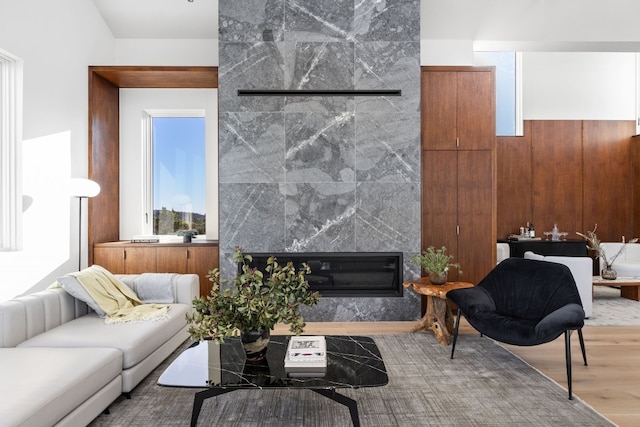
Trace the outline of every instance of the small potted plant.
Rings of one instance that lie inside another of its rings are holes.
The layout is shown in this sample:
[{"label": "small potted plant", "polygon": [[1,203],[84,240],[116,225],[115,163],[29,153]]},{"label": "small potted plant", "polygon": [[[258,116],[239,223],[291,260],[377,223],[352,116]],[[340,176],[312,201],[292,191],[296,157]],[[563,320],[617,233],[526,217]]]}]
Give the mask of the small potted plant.
[{"label": "small potted plant", "polygon": [[421,254],[415,255],[411,261],[421,266],[427,273],[432,284],[440,285],[446,282],[449,269],[454,267],[458,272],[460,274],[462,274],[459,263],[453,263],[452,261],[454,257],[446,253],[446,247],[443,246],[437,250],[434,246],[430,246]]},{"label": "small potted plant", "polygon": [[[601,258],[605,265],[605,268],[601,270],[601,276],[603,279],[614,280],[617,278],[617,272],[611,267],[617,258],[625,249],[625,245],[623,243],[616,254],[608,258],[605,251],[604,251],[596,234],[597,224],[595,224],[593,231],[587,231],[586,235],[579,232],[575,233],[584,238],[587,242],[587,248],[593,252],[597,258]],[[628,241],[628,243],[636,243],[639,238],[635,238]]]},{"label": "small potted plant", "polygon": [[197,298],[193,301],[194,310],[192,314],[187,314],[191,338],[195,340],[213,340],[220,343],[227,337],[240,335],[249,360],[257,360],[264,356],[271,331],[277,323],[289,324],[290,331],[298,335],[302,333],[305,326],[304,320],[299,310],[301,305],[313,306],[319,302],[319,292],[310,292],[308,282],[304,276],[310,273],[310,267],[305,264],[297,271],[292,262],[281,266],[273,256],[268,259],[264,275],[260,270],[249,265],[252,261],[252,256],[243,253],[242,248],[236,248],[232,258],[239,266],[239,272],[232,281],[231,286],[222,291],[221,286],[227,282],[221,280],[219,269],[211,270],[207,276],[213,284],[210,295]]}]

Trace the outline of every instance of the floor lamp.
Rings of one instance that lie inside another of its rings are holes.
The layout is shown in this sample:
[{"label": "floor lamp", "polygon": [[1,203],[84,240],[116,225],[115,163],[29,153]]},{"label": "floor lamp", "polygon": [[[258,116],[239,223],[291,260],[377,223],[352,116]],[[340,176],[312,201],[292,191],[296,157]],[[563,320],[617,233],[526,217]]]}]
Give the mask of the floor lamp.
[{"label": "floor lamp", "polygon": [[82,245],[82,199],[94,197],[98,195],[100,191],[100,187],[99,184],[91,180],[83,178],[72,178],[70,184],[70,192],[71,196],[78,198],[79,213],[78,220],[79,225],[78,236],[78,271],[81,271]]}]

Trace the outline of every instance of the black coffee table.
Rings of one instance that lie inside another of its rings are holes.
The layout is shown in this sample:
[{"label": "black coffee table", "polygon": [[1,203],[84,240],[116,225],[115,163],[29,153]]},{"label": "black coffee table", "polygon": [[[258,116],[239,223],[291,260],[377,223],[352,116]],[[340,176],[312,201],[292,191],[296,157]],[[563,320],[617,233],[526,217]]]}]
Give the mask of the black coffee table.
[{"label": "black coffee table", "polygon": [[244,351],[238,338],[226,339],[224,344],[219,345],[209,341],[195,343],[178,356],[158,379],[158,385],[188,388],[207,388],[195,393],[190,426],[195,426],[204,400],[222,394],[241,389],[260,389],[293,388],[308,389],[348,407],[354,427],[359,425],[359,415],[356,401],[337,392],[339,388],[349,388],[374,387],[386,385],[388,381],[385,365],[374,341],[370,337],[354,336],[326,336],[328,360],[326,373],[321,377],[292,377],[285,372],[284,361],[289,336],[271,336],[266,359],[262,362],[249,362],[245,360]]}]

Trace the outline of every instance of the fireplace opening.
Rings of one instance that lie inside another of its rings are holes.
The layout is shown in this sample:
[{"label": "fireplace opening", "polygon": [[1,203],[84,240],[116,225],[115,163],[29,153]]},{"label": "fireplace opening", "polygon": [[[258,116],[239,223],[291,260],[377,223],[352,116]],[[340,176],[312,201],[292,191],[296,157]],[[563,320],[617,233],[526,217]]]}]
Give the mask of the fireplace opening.
[{"label": "fireplace opening", "polygon": [[268,258],[273,255],[281,266],[291,261],[298,270],[303,263],[307,263],[311,269],[311,273],[306,277],[312,290],[318,290],[323,297],[402,297],[403,265],[403,254],[399,252],[371,253],[363,252],[333,253],[280,253],[276,254],[256,253],[249,253],[253,258],[251,266],[259,269],[266,274],[264,270]]}]

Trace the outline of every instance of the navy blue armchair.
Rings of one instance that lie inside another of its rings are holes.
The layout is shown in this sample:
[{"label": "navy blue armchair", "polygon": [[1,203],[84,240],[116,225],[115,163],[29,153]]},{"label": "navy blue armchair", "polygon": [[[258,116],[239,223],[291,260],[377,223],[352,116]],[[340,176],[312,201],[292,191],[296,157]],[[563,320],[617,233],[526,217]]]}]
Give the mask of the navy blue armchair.
[{"label": "navy blue armchair", "polygon": [[585,366],[587,361],[582,330],[585,317],[577,287],[569,268],[561,264],[521,258],[510,258],[501,262],[483,279],[475,287],[448,291],[447,296],[458,308],[452,344],[451,359],[454,355],[461,314],[466,318],[470,325],[482,334],[500,342],[520,346],[531,346],[553,341],[561,335],[565,334],[565,351],[569,399],[572,399],[570,336],[572,331],[577,330]]}]

